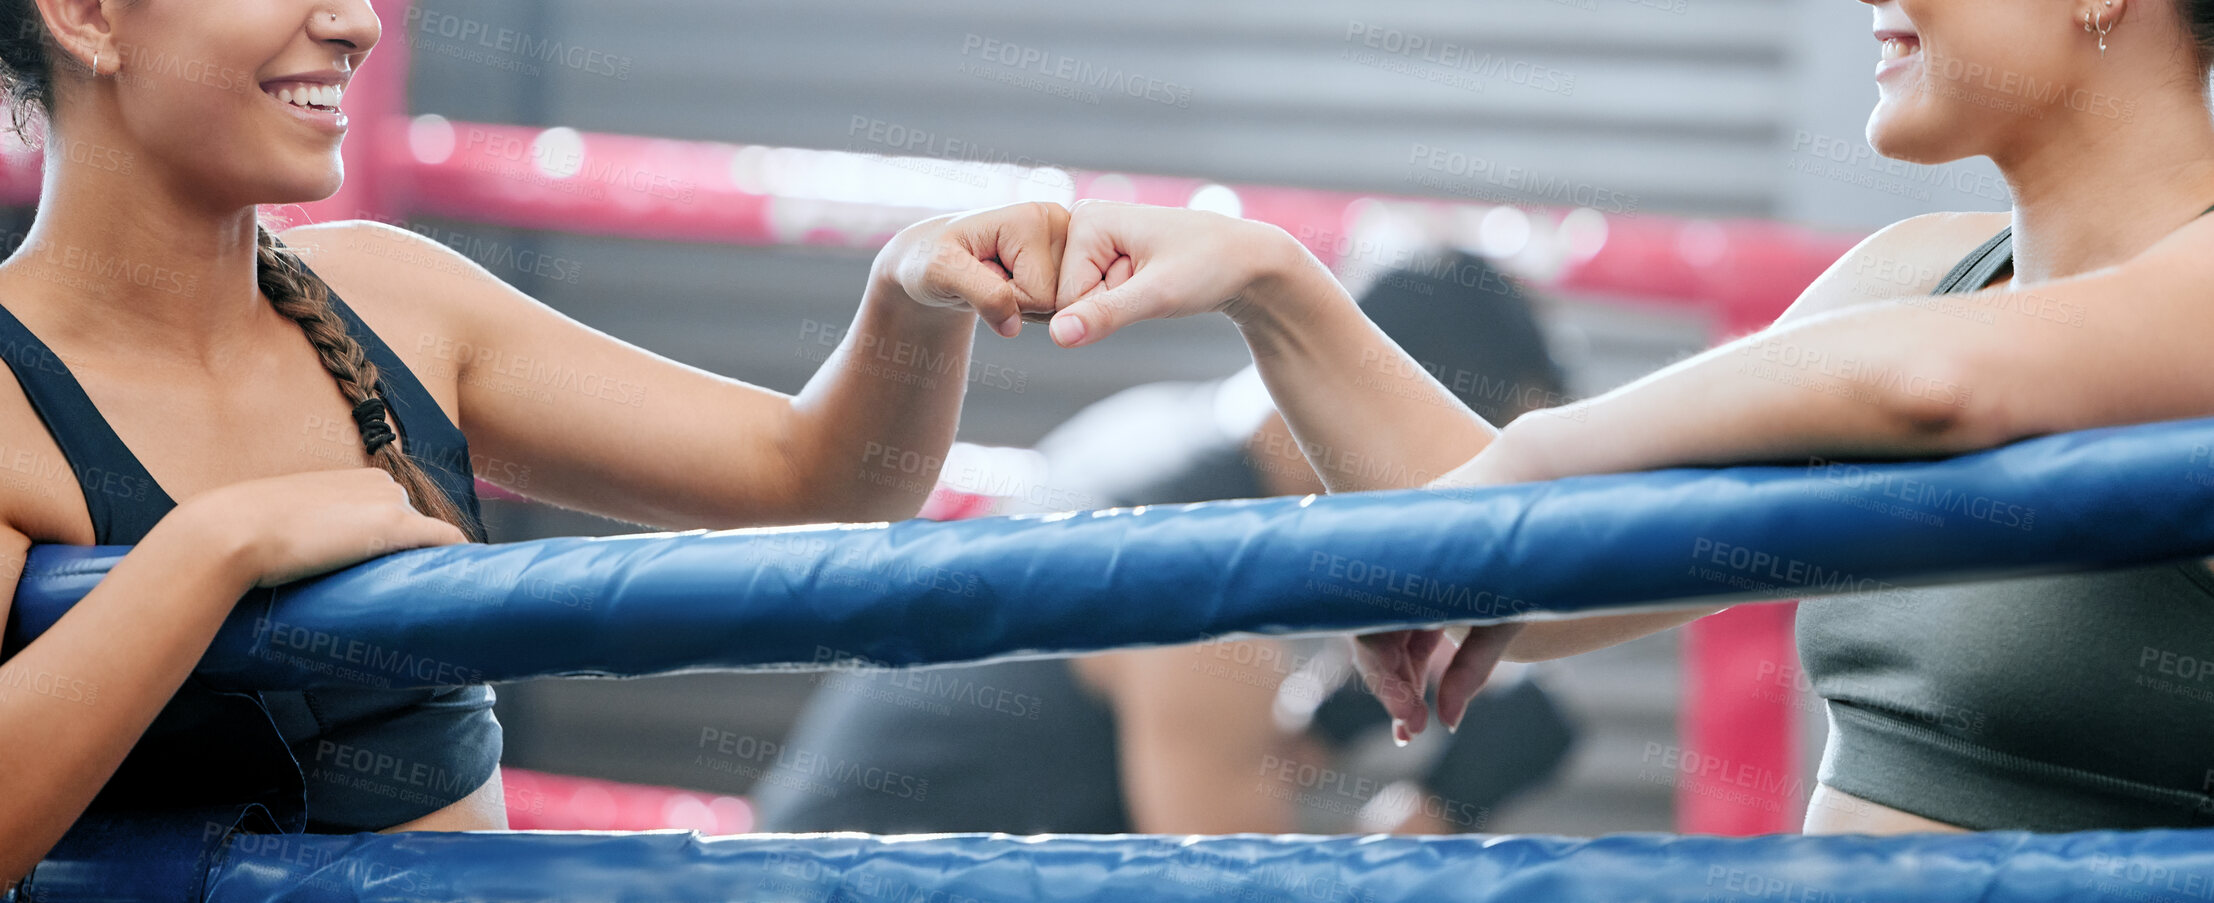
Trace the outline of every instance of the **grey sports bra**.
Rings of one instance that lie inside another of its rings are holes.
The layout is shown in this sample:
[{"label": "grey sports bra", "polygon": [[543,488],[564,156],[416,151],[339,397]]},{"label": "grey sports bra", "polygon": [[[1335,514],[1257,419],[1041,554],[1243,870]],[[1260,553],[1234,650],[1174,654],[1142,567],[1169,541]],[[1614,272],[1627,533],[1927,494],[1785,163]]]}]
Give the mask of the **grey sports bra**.
[{"label": "grey sports bra", "polygon": [[[1971,584],[1804,601],[1797,616],[1798,649],[1813,689],[1827,701],[1830,735],[1818,779],[1838,790],[1913,814],[1969,829],[2057,831],[2214,826],[2214,573],[2192,560],[2123,570]],[[1902,498],[1901,542],[1944,542],[1943,523],[1955,518],[2005,518],[2024,531],[2069,513],[2039,509],[2028,499],[1923,511],[1933,500]],[[1940,285],[1938,294],[1967,293],[1985,287],[2011,266],[2011,234],[2004,231],[1961,261]]]}]

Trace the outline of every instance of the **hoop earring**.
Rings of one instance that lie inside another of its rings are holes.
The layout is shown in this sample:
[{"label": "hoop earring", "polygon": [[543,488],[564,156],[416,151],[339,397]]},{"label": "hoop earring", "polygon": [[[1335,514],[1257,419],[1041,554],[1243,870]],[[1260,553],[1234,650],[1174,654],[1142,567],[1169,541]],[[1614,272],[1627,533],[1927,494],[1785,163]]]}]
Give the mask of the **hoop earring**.
[{"label": "hoop earring", "polygon": [[94,74],[96,78],[101,75],[100,60],[100,54],[96,49],[93,60],[93,66]]},{"label": "hoop earring", "polygon": [[[2099,24],[2095,30],[2098,37],[2098,48],[2102,57],[2106,50],[2105,36],[2111,31],[2112,24],[2103,23],[2103,13],[2098,16]],[[2084,16],[2084,31],[2089,32],[2094,32],[2093,13],[2087,11]],[[2107,0],[2106,6],[2111,6],[2111,0]]]}]

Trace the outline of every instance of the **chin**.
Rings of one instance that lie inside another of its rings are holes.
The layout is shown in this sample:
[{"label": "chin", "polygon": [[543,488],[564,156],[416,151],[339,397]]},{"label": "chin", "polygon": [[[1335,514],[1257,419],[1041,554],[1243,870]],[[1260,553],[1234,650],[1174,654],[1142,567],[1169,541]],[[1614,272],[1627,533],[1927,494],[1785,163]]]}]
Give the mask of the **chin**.
[{"label": "chin", "polygon": [[277,205],[311,203],[326,200],[337,194],[343,184],[343,170],[335,168],[319,168],[314,171],[300,173],[294,177],[268,181],[257,194],[263,199],[255,201],[256,205]]},{"label": "chin", "polygon": [[1947,162],[1959,156],[1948,152],[1946,146],[1955,135],[1940,116],[1933,115],[1925,106],[1886,98],[1872,113],[1866,129],[1866,138],[1873,151],[1886,158],[1925,165]]}]

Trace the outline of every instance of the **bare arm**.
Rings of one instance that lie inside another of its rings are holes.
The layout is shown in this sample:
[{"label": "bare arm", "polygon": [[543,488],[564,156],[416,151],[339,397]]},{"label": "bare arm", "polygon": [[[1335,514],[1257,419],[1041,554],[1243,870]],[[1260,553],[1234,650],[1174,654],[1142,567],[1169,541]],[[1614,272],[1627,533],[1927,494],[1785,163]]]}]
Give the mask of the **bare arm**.
[{"label": "bare arm", "polygon": [[[1438,418],[1393,420],[1345,414],[1383,410],[1405,417],[1389,400],[1427,397],[1435,382],[1419,367],[1376,365],[1373,360],[1390,352],[1343,323],[1315,329],[1348,309],[1333,286],[1316,285],[1312,267],[1286,266],[1275,294],[1254,303],[1242,324],[1279,407],[1302,435],[1327,436],[1310,450],[1340,460],[1396,454],[1396,449],[1420,440]],[[1709,442],[1734,430],[1797,436],[1814,422],[1881,448],[1917,433],[1922,423],[1950,416],[1942,404],[1964,393],[1948,389],[1937,346],[1918,346],[1926,373],[1898,373],[1896,383],[1926,391],[1885,395],[1872,389],[1852,396],[1839,389],[1819,400],[1833,402],[1850,397],[1852,404],[1807,404],[1804,398],[1763,407],[1757,398],[1735,399],[1721,393],[1740,388],[1794,397],[1810,393],[1799,373],[1737,368],[1772,376],[1766,381],[1719,372],[1712,386],[1691,386],[1668,407],[1644,397],[1616,403],[1621,412],[1637,411],[1648,419],[1591,430],[1589,407],[1659,381],[1701,359],[1671,367],[1617,392],[1543,416],[1523,418],[1507,430],[1513,435],[1566,424],[1580,431],[1558,437],[1530,455],[1551,468],[1576,442],[1600,442],[1611,451],[1646,450],[1650,438],[1688,420],[1687,409],[1697,409],[1713,431],[1682,431],[1694,441]],[[1893,224],[1864,240],[1820,275],[1764,335],[1842,310],[1931,291],[1955,259],[2005,225],[2003,214],[1931,214]],[[1686,624],[1722,609],[1715,607],[1534,623],[1521,626],[1504,654],[1508,660],[1535,661],[1577,654]],[[1805,361],[1809,352],[1788,339],[1764,344],[1755,336],[1707,356],[1732,355],[1731,361]],[[1433,486],[1473,485],[1535,479],[1540,475],[1491,474],[1457,465]],[[1473,440],[1459,430],[1444,430],[1437,455],[1472,458],[1491,445],[1492,435]],[[1346,480],[1332,489],[1405,487],[1406,467],[1396,480]],[[1594,465],[1573,472],[1594,473],[1641,468]],[[1880,379],[1883,371],[1862,366],[1861,375]],[[1657,453],[1652,461],[1688,464]],[[1361,386],[1373,387],[1362,397],[1354,395]]]},{"label": "bare arm", "polygon": [[[1715,349],[1605,395],[1568,407],[1573,416],[1543,416],[1520,420],[1454,477],[1459,482],[1491,484],[1674,466],[1717,465],[1839,457],[1890,458],[1951,455],[2054,432],[2214,415],[2214,364],[2199,347],[2208,317],[2203,290],[2214,270],[2214,224],[2203,221],[2184,227],[2126,263],[2032,286],[2007,286],[1947,298],[1952,307],[1938,309],[1922,298],[1875,301],[1822,312]],[[1463,649],[1440,682],[1441,706],[1460,700],[1455,683],[1477,680],[1491,665]],[[1526,659],[1576,651],[1577,644],[1598,645],[1617,636],[1590,632],[1507,650]]]},{"label": "bare arm", "polygon": [[[1244,302],[1231,306],[1275,401],[1316,464],[1340,463],[1329,484],[1332,491],[1462,484],[1445,477],[1485,450],[1497,435],[1366,320],[1328,272],[1312,256],[1300,252],[1272,271]],[[1955,258],[2004,224],[2004,216],[1936,214],[1903,221],[1872,235],[1830,266],[1765,333],[1857,305],[1928,292]],[[1866,394],[1846,404],[1834,393],[1807,405],[1806,391],[1788,392],[1800,403],[1759,410],[1756,431],[1796,436],[1798,423],[1849,421],[1834,428],[1846,435],[1873,433],[1881,442],[1901,433],[1900,422],[1940,417],[1945,396],[1934,388],[1924,396]],[[1708,427],[1739,424],[1729,397],[1715,397],[1710,386],[1699,386],[1700,398],[1676,398],[1677,407],[1641,409],[1651,419],[1607,428],[1586,423],[1596,400],[1561,410],[1569,421],[1593,427],[1579,434],[1585,441],[1606,435],[1609,450],[1647,449],[1656,424],[1683,424],[1687,408],[1699,408]],[[1930,358],[1943,344],[1930,340],[1914,348],[1919,368],[1937,372],[1945,358]],[[1787,340],[1738,355],[1783,359]],[[1596,459],[1576,473],[1615,472],[1614,460]],[[1646,385],[1686,367],[1680,363],[1633,385]],[[1677,430],[1697,443],[1711,440],[1711,431]],[[1650,460],[1675,464],[1689,462],[1659,451]],[[1345,461],[1378,463],[1358,472],[1348,472]],[[1742,381],[1729,372],[1715,382],[1730,386]],[[1776,419],[1788,407],[1796,422]],[[1625,409],[1652,401],[1636,397]]]},{"label": "bare arm", "polygon": [[[0,667],[0,887],[21,879],[80,816],[203,656],[217,629],[244,593],[256,585],[275,585],[357,562],[386,551],[463,541],[458,528],[414,512],[403,489],[383,470],[349,468],[250,481],[199,494],[172,511],[53,627]],[[12,598],[33,540],[0,520],[0,614]]]},{"label": "bare arm", "polygon": [[903,233],[879,257],[852,324],[795,324],[796,341],[823,340],[824,364],[797,395],[790,396],[679,363],[588,327],[513,288],[454,250],[407,231],[360,221],[293,230],[287,236],[320,273],[390,306],[414,306],[415,333],[390,336],[396,351],[413,353],[433,376],[458,383],[459,422],[478,458],[512,465],[480,469],[480,476],[530,497],[635,523],[671,529],[904,518],[915,514],[931,489],[954,434],[968,376],[970,349],[979,311],[1005,332],[1018,328],[1017,310],[1048,308],[1067,213],[1055,204],[1027,204],[929,220]]},{"label": "bare arm", "polygon": [[[1466,466],[1469,473],[1483,479],[1546,479],[1577,474],[1849,456],[1893,458],[1953,455],[2048,433],[2214,414],[2214,363],[2200,347],[2209,317],[2204,287],[2214,268],[2214,222],[2201,221],[2180,230],[2125,264],[2026,287],[2001,287],[1947,299],[1984,317],[1934,311],[1923,298],[1882,301],[1828,311],[1725,345],[1602,396],[1562,409],[1577,416],[1534,418]],[[1645,441],[1590,447],[1598,436],[1640,434]]]},{"label": "bare arm", "polygon": [[1223,312],[1239,325],[1278,408],[1317,474],[1333,492],[1409,487],[1428,483],[1470,459],[1498,433],[1468,409],[1363,315],[1329,270],[1280,228],[1204,212],[1086,200],[1078,202],[1072,217],[1052,335],[1064,348],[1091,345],[1135,321]]},{"label": "bare arm", "polygon": [[[81,602],[47,632],[0,668],[0,793],[0,885],[20,879],[73,824],[194,667],[234,603],[252,583],[235,557],[211,548],[173,519],[163,521]],[[0,607],[12,598],[31,540],[12,529],[0,528],[0,554],[8,562],[0,579]]]},{"label": "bare arm", "polygon": [[[1953,261],[2006,225],[2006,215],[1983,213],[1963,214],[1945,213],[1919,216],[1891,225],[1863,240],[1816,279],[1770,328],[1801,322],[1820,314],[1906,295],[1922,295],[1934,290]],[[1532,623],[1525,625],[1504,652],[1504,660],[1529,662],[1561,658],[1617,644],[1686,624],[1722,610],[1721,606]],[[1458,469],[1436,485],[1475,485],[1488,479],[1473,469]]]}]

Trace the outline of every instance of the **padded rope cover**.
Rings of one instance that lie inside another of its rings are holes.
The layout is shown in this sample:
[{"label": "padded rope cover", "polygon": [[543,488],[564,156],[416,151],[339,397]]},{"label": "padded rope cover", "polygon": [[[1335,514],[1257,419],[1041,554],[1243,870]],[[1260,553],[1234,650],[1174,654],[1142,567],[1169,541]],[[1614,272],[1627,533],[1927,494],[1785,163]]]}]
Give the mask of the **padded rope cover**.
[{"label": "padded rope cover", "polygon": [[[408,551],[245,600],[219,633],[198,672],[220,688],[279,689],[318,685],[423,686],[563,675],[635,676],[689,670],[925,664],[1187,642],[1233,633],[1341,632],[1431,623],[1571,615],[1671,600],[1764,599],[2136,564],[2214,553],[2214,418],[2062,434],[1939,462],[1679,470],[1447,492],[1405,491],[964,521],[571,539]],[[50,626],[128,549],[35,548],[13,611],[8,642],[16,648]]]},{"label": "padded rope cover", "polygon": [[[2203,900],[2214,894],[2214,843],[2207,832],[2156,831],[2135,833],[1926,835],[1888,838],[1775,836],[1746,839],[1627,834],[1588,840],[1531,836],[1369,837],[1036,837],[949,835],[896,838],[841,835],[743,837],[707,840],[690,833],[566,834],[241,835],[235,838],[206,881],[207,903],[358,901],[437,903],[448,901],[852,901],[856,903],[1012,903],[1016,901],[1282,901],[1288,903],[1453,903],[1457,901],[1766,901],[1770,903],[1876,903],[1880,901]],[[21,897],[43,903],[110,898],[74,881],[48,884],[42,871]],[[202,898],[182,888],[136,903],[198,903]],[[105,864],[123,872],[166,864],[117,855]]]}]

